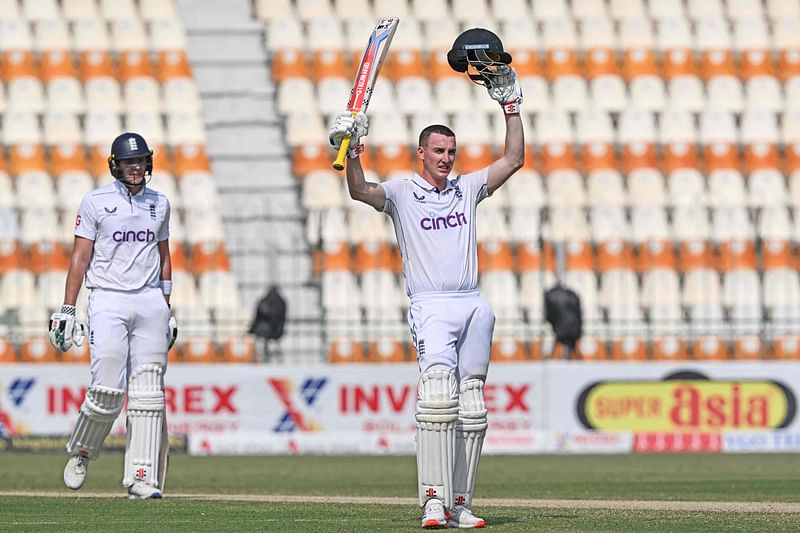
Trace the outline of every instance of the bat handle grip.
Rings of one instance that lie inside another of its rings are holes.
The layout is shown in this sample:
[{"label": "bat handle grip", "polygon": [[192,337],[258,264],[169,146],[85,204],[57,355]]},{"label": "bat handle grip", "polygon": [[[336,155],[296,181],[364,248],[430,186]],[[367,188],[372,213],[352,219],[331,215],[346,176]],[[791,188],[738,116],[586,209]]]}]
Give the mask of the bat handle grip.
[{"label": "bat handle grip", "polygon": [[350,146],[351,141],[351,137],[349,135],[343,137],[337,156],[333,164],[333,168],[338,171],[344,170],[345,166],[345,161],[347,152]]}]

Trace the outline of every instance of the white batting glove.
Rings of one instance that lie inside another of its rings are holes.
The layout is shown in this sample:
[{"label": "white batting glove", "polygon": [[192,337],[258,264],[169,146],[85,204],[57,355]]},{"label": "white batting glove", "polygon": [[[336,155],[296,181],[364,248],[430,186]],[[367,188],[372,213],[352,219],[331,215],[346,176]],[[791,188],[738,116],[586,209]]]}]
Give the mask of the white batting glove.
[{"label": "white batting glove", "polygon": [[519,113],[519,106],[523,100],[522,90],[515,70],[507,65],[503,65],[497,68],[497,75],[493,76],[491,86],[487,86],[488,93],[491,98],[499,102],[505,114],[514,114]]},{"label": "white batting glove", "polygon": [[177,339],[178,335],[178,328],[176,318],[172,315],[171,315],[168,323],[169,329],[170,338],[168,348],[168,350],[171,349]]},{"label": "white batting glove", "polygon": [[332,120],[329,132],[329,142],[332,148],[338,151],[344,137],[349,135],[351,139],[351,146],[355,147],[360,144],[360,139],[368,134],[369,125],[367,116],[362,112],[358,112],[354,117],[350,111],[345,111],[335,116]]},{"label": "white batting glove", "polygon": [[63,304],[61,308],[60,312],[53,313],[50,318],[49,338],[52,345],[58,350],[62,352],[66,352],[72,347],[73,343],[77,346],[82,346],[84,341],[86,332],[84,324],[77,324],[76,328],[75,306]]}]

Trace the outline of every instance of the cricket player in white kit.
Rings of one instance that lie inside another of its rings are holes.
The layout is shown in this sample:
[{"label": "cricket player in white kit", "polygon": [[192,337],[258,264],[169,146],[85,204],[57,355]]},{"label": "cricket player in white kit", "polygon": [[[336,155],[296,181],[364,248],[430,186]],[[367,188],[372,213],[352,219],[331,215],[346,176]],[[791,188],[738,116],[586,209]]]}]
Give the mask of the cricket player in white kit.
[{"label": "cricket player in white kit", "polygon": [[417,458],[420,504],[423,509],[422,528],[483,528],[486,522],[472,513],[471,507],[478,464],[488,422],[483,390],[488,368],[495,317],[490,307],[477,293],[476,207],[479,202],[489,196],[524,164],[524,134],[519,112],[522,95],[515,73],[507,64],[512,59],[500,49],[484,78],[490,96],[501,104],[504,111],[506,130],[504,155],[482,170],[449,178],[456,154],[455,134],[444,125],[429,126],[421,132],[417,152],[423,171],[407,179],[394,179],[381,183],[366,182],[359,158],[363,146],[357,141],[369,131],[365,114],[340,113],[333,121],[330,131],[331,144],[337,149],[344,135],[353,138],[345,171],[351,197],[391,216],[402,257],[407,292],[410,298],[408,322],[417,351],[420,374],[417,408]]},{"label": "cricket player in white kit", "polygon": [[103,442],[120,412],[127,391],[127,436],[123,484],[131,499],[161,498],[168,453],[165,408],[164,379],[168,351],[177,336],[177,326],[170,313],[171,269],[169,246],[170,204],[166,196],[146,186],[152,174],[153,156],[144,138],[136,133],[123,133],[113,141],[108,166],[116,181],[87,193],[83,199],[76,219],[74,244],[61,310],[50,317],[50,340],[57,349],[65,351],[81,340],[82,325],[76,328],[75,305],[82,283],[89,289],[88,324],[91,361],[91,380],[74,429],[66,447],[70,457],[64,471],[64,483],[76,491],[84,484],[90,460],[97,458]]}]

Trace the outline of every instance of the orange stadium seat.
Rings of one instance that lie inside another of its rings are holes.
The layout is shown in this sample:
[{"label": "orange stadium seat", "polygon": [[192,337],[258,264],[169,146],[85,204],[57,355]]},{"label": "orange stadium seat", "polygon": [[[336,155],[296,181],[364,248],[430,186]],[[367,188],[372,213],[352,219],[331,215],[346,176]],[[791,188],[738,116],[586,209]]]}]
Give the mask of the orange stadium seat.
[{"label": "orange stadium seat", "polygon": [[775,339],[772,346],[772,358],[780,360],[800,360],[800,336],[782,336]]},{"label": "orange stadium seat", "polygon": [[688,241],[679,243],[679,251],[678,256],[679,270],[683,272],[699,268],[710,268],[715,269],[717,265],[717,258],[710,246],[709,243],[702,241]]},{"label": "orange stadium seat", "polygon": [[170,364],[182,362],[181,356],[180,343],[176,343],[168,352],[167,357],[168,364]]},{"label": "orange stadium seat", "polygon": [[109,154],[110,146],[96,145],[89,147],[89,157],[88,169],[91,175],[95,177],[104,177],[110,175],[110,173],[107,159]]},{"label": "orange stadium seat", "polygon": [[170,260],[173,271],[187,271],[187,260],[185,248],[183,241],[180,241],[176,239],[171,239],[169,244],[170,250]]},{"label": "orange stadium seat", "polygon": [[677,260],[672,243],[668,241],[656,240],[652,240],[641,244],[638,248],[638,252],[636,256],[637,268],[638,272],[643,272],[647,270],[659,268],[677,269]]},{"label": "orange stadium seat", "polygon": [[192,272],[196,275],[211,271],[230,271],[230,260],[228,255],[222,242],[200,242],[193,245],[191,251],[191,259],[190,263]]},{"label": "orange stadium seat", "polygon": [[216,352],[216,348],[213,341],[210,337],[189,337],[182,342],[180,350],[181,354],[181,360],[186,363],[212,363],[217,362]]},{"label": "orange stadium seat", "polygon": [[757,76],[776,76],[776,71],[770,53],[765,50],[749,50],[741,53],[739,57],[740,63],[740,75],[743,80],[748,80]]},{"label": "orange stadium seat", "polygon": [[543,76],[544,72],[544,69],[535,50],[520,49],[509,51],[513,58],[513,65],[519,77],[530,76]]},{"label": "orange stadium seat", "polygon": [[596,78],[602,76],[621,76],[621,69],[613,49],[596,48],[585,54],[584,59],[584,68],[586,77],[590,79]]},{"label": "orange stadium seat", "polygon": [[393,270],[393,264],[392,249],[386,242],[372,241],[365,241],[358,245],[353,256],[353,268],[356,273],[361,273],[372,270],[385,270],[389,271]]},{"label": "orange stadium seat", "polygon": [[[153,151],[153,165],[154,171],[165,171],[169,173],[172,172],[173,167],[169,149],[165,144],[153,142],[150,146]],[[181,177],[179,175],[175,177]]]},{"label": "orange stadium seat", "polygon": [[762,264],[765,271],[770,269],[785,268],[793,269],[798,267],[797,263],[792,251],[789,241],[773,239],[763,241],[760,251],[762,256]]},{"label": "orange stadium seat", "polygon": [[[583,361],[603,361],[608,360],[608,351],[606,347],[605,342],[601,339],[592,335],[584,335],[578,342],[575,355],[573,353],[573,359]],[[558,353],[555,349],[553,353]]]},{"label": "orange stadium seat", "polygon": [[[387,176],[396,171],[406,171],[412,169],[416,166],[416,162],[412,155],[412,153],[404,143],[392,143],[382,145],[375,148],[374,169],[380,176]],[[459,159],[463,156],[463,152],[459,151]]]},{"label": "orange stadium seat", "polygon": [[611,348],[610,359],[618,361],[644,361],[648,359],[646,339],[633,336],[625,336],[612,339],[611,344]]},{"label": "orange stadium seat", "polygon": [[51,242],[41,242],[32,244],[30,250],[29,264],[32,271],[37,275],[50,270],[68,270],[70,263],[70,257],[63,244]]},{"label": "orange stadium seat", "polygon": [[800,76],[800,50],[794,49],[784,50],[779,52],[778,66],[777,71],[778,76],[784,81],[788,80],[795,77]]},{"label": "orange stadium seat", "polygon": [[661,361],[684,360],[688,359],[686,344],[683,339],[673,336],[655,337],[652,342],[652,360]]},{"label": "orange stadium seat", "polygon": [[433,81],[448,77],[452,77],[461,75],[453,70],[448,63],[446,55],[448,50],[437,49],[430,52],[429,59],[429,65],[428,78]]},{"label": "orange stadium seat", "polygon": [[366,361],[374,363],[401,363],[406,361],[406,350],[403,341],[397,338],[391,337],[381,337],[368,342]]},{"label": "orange stadium seat", "polygon": [[754,241],[745,241],[737,240],[735,241],[728,241],[720,243],[718,253],[718,261],[717,266],[721,271],[740,269],[755,269],[757,266],[757,259]]},{"label": "orange stadium seat", "polygon": [[518,362],[528,360],[525,344],[517,338],[508,336],[493,338],[490,357],[492,362]]},{"label": "orange stadium seat", "polygon": [[740,170],[741,166],[738,151],[736,145],[729,143],[718,142],[705,146],[703,152],[706,172],[723,169],[731,169]]},{"label": "orange stadium seat", "polygon": [[694,169],[699,167],[699,159],[697,151],[694,145],[686,142],[666,144],[663,148],[663,157],[662,170],[666,176],[676,170],[689,168]]},{"label": "orange stadium seat", "polygon": [[547,76],[551,81],[563,76],[582,76],[581,70],[579,65],[577,56],[575,50],[555,49],[547,51],[545,62]]},{"label": "orange stadium seat", "polygon": [[729,359],[728,348],[724,340],[717,336],[711,335],[704,335],[695,339],[692,343],[692,357],[694,360],[707,361],[723,361]]},{"label": "orange stadium seat", "polygon": [[458,144],[458,156],[455,161],[455,165],[458,173],[466,173],[475,171],[483,168],[491,164],[494,160],[494,155],[491,146],[488,144],[477,142],[467,142]]},{"label": "orange stadium seat", "polygon": [[636,142],[623,145],[622,158],[622,171],[627,174],[634,170],[641,169],[653,169],[658,168],[658,162],[655,148],[652,144],[644,142]]},{"label": "orange stadium seat", "polygon": [[73,171],[88,171],[88,166],[86,154],[83,145],[73,144],[59,144],[50,146],[49,153],[49,170],[52,176],[59,176],[65,173]]},{"label": "orange stadium seat", "polygon": [[340,77],[351,78],[352,71],[343,52],[339,50],[327,49],[314,51],[312,58],[310,73],[313,77],[313,81],[317,82],[327,77]]},{"label": "orange stadium seat", "polygon": [[[387,62],[388,69],[387,74],[389,78],[396,81],[405,77],[426,77],[427,69],[426,63],[420,51],[408,49],[401,49],[399,50],[390,52]],[[356,68],[360,61],[360,57],[358,62],[353,63]],[[356,74],[353,70],[352,75]]]},{"label": "orange stadium seat", "polygon": [[25,77],[37,77],[37,72],[32,53],[28,50],[7,50],[2,52],[2,77],[4,82],[8,82],[16,78]]},{"label": "orange stadium seat", "polygon": [[310,78],[311,72],[303,52],[299,50],[290,49],[278,50],[273,56],[271,73],[273,81],[279,82],[292,77],[302,78]]},{"label": "orange stadium seat", "polygon": [[227,363],[252,363],[256,362],[256,353],[255,338],[251,336],[243,337],[232,337],[225,340],[222,346],[222,360]]},{"label": "orange stadium seat", "polygon": [[8,339],[0,338],[0,364],[9,363],[17,363],[17,356],[16,351],[12,342]]},{"label": "orange stadium seat", "polygon": [[478,242],[478,260],[479,272],[482,273],[494,270],[513,270],[515,265],[514,257],[509,243],[495,240]]},{"label": "orange stadium seat", "polygon": [[40,54],[39,60],[40,64],[40,79],[44,82],[48,82],[57,77],[77,77],[77,70],[73,61],[72,55],[60,50],[56,50]]},{"label": "orange stadium seat", "polygon": [[665,51],[663,55],[663,76],[666,80],[670,80],[678,76],[698,76],[698,71],[693,54],[690,50],[682,49],[673,49]]},{"label": "orange stadium seat", "polygon": [[84,83],[93,78],[110,77],[115,77],[115,72],[113,62],[109,52],[98,50],[91,50],[82,52],[79,58],[79,70],[81,79]]},{"label": "orange stadium seat", "polygon": [[716,49],[703,52],[701,58],[701,70],[703,78],[707,81],[715,77],[724,76],[736,77],[737,73],[732,52],[729,50]]},{"label": "orange stadium seat", "polygon": [[624,51],[622,65],[622,71],[626,80],[631,81],[637,78],[647,76],[660,76],[657,59],[653,51],[645,48],[635,48]]},{"label": "orange stadium seat", "polygon": [[49,339],[43,337],[41,338],[32,338],[23,340],[20,351],[20,362],[25,363],[54,363],[59,361],[58,354],[54,347],[50,344]]},{"label": "orange stadium seat", "polygon": [[173,147],[173,157],[172,168],[176,176],[179,177],[192,172],[210,172],[211,168],[206,149],[203,144],[180,144]]},{"label": "orange stadium seat", "polygon": [[9,170],[12,175],[17,176],[26,172],[36,171],[47,172],[47,167],[45,160],[45,151],[44,146],[37,144],[26,144],[12,145],[9,150]]},{"label": "orange stadium seat", "polygon": [[762,343],[760,337],[757,335],[743,335],[735,338],[733,344],[733,350],[732,357],[736,360],[758,360],[762,358]]},{"label": "orange stadium seat", "polygon": [[126,82],[135,77],[154,77],[154,72],[148,54],[142,51],[136,50],[128,50],[120,53],[118,60],[118,77],[120,82]]},{"label": "orange stadium seat", "polygon": [[582,166],[584,174],[589,174],[594,171],[601,170],[615,170],[620,167],[616,159],[616,153],[611,143],[594,142],[583,145],[581,155]]},{"label": "orange stadium seat", "polygon": [[636,265],[634,258],[632,246],[628,243],[623,241],[616,240],[599,243],[597,253],[597,267],[600,272],[605,272],[613,270],[635,270]]},{"label": "orange stadium seat", "polygon": [[786,144],[785,151],[785,169],[787,174],[791,174],[800,170],[800,142]]},{"label": "orange stadium seat", "polygon": [[0,274],[12,270],[27,268],[28,262],[19,245],[16,241],[0,241]]},{"label": "orange stadium seat", "polygon": [[775,144],[759,142],[745,145],[744,156],[744,168],[747,173],[752,173],[757,170],[768,169],[774,169],[779,170],[781,166],[778,152],[778,148]]},{"label": "orange stadium seat", "polygon": [[576,158],[571,144],[556,142],[541,145],[542,171],[545,175],[557,170],[568,169],[572,170],[577,168]]},{"label": "orange stadium seat", "polygon": [[332,162],[335,157],[333,150],[329,148],[328,143],[321,143],[315,144],[303,143],[294,148],[292,159],[292,166],[293,174],[299,178],[303,178],[309,173],[316,170],[328,170],[331,166]]},{"label": "orange stadium seat", "polygon": [[185,51],[179,50],[166,50],[159,52],[155,70],[157,77],[162,83],[175,78],[192,78],[192,70]]},{"label": "orange stadium seat", "polygon": [[351,254],[349,245],[345,242],[337,242],[333,243],[323,243],[321,249],[315,250],[312,262],[314,272],[342,270],[351,270],[352,264]]},{"label": "orange stadium seat", "polygon": [[346,363],[362,363],[365,359],[364,348],[360,339],[348,338],[337,338],[330,342],[328,354],[328,361],[333,364]]},{"label": "orange stadium seat", "polygon": [[526,344],[528,345],[526,350],[529,355],[529,359],[535,361],[541,361],[543,358],[544,349],[543,347],[544,341],[538,337],[534,337]]}]

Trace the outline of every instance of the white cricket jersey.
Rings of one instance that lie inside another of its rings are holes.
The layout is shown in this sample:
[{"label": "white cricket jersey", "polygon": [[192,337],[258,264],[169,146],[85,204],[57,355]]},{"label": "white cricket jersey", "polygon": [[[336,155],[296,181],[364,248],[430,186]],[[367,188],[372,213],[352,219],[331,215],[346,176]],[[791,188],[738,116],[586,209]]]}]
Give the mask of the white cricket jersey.
[{"label": "white cricket jersey", "polygon": [[127,187],[116,180],[110,184],[89,192],[82,200],[76,220],[75,235],[94,241],[94,251],[86,273],[86,287],[125,291],[132,291],[147,287],[159,287],[161,265],[157,242],[169,239],[170,204],[165,195],[147,187],[134,196],[129,195]]},{"label": "white cricket jersey", "polygon": [[487,196],[488,167],[476,172],[463,175],[448,180],[446,189],[440,191],[416,174],[410,179],[394,179],[381,183],[387,196],[383,211],[392,218],[399,247],[401,252],[408,296],[431,292],[459,292],[476,290],[478,277],[475,215],[477,204]]}]

